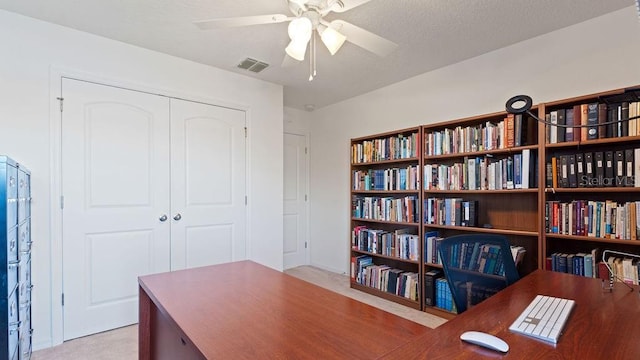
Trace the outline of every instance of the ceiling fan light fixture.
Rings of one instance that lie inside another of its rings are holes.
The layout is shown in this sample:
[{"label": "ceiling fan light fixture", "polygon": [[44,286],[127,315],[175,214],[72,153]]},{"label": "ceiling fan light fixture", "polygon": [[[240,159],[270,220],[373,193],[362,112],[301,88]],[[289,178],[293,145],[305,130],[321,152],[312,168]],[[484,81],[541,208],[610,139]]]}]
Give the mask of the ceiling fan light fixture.
[{"label": "ceiling fan light fixture", "polygon": [[340,33],[334,29],[330,27],[326,27],[322,32],[320,37],[322,41],[325,45],[331,54],[332,56],[339,50],[346,40],[346,36]]},{"label": "ceiling fan light fixture", "polygon": [[311,20],[305,17],[298,17],[290,22],[288,26],[288,32],[289,36],[292,41],[307,42],[311,37],[312,31],[313,29]]},{"label": "ceiling fan light fixture", "polygon": [[292,40],[289,44],[285,49],[286,54],[294,59],[299,61],[303,61],[306,53],[307,45],[307,41],[302,41]]}]

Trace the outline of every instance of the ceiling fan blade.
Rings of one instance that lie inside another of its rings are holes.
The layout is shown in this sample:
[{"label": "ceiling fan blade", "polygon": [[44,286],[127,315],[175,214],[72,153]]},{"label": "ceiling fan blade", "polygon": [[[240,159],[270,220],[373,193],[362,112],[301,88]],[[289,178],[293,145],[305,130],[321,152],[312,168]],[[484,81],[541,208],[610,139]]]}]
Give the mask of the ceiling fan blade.
[{"label": "ceiling fan blade", "polygon": [[277,23],[288,21],[288,20],[293,19],[283,14],[273,14],[269,15],[262,15],[241,17],[225,18],[213,19],[194,21],[193,23],[201,29],[204,30],[222,28],[237,27],[253,25]]},{"label": "ceiling fan blade", "polygon": [[342,5],[341,7],[338,3],[332,7],[332,11],[339,13],[345,12],[356,7],[371,1],[372,0],[341,0]]},{"label": "ceiling fan blade", "polygon": [[334,20],[329,24],[332,28],[346,36],[346,40],[366,50],[383,57],[387,55],[396,49],[398,45],[393,42],[368,31],[345,21],[341,20]]}]

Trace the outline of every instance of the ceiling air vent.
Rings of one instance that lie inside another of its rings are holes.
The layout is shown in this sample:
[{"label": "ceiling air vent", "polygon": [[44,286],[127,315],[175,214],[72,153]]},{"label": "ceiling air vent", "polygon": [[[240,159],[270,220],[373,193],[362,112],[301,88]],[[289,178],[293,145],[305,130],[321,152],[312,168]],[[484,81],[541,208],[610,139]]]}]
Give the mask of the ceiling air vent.
[{"label": "ceiling air vent", "polygon": [[236,66],[239,68],[247,70],[256,73],[258,73],[265,69],[270,65],[268,64],[251,58],[247,58],[243,60]]}]

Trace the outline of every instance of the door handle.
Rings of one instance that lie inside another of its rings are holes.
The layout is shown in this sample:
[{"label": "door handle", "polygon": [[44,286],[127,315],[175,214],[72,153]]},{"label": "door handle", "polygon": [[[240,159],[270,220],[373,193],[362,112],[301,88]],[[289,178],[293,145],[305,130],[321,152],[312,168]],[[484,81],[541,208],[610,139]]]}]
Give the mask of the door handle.
[{"label": "door handle", "polygon": [[168,215],[164,214],[158,219],[162,222],[166,221],[168,217],[166,216]]},{"label": "door handle", "polygon": [[181,214],[180,213],[176,214],[173,218],[174,220],[179,221],[181,218]]}]

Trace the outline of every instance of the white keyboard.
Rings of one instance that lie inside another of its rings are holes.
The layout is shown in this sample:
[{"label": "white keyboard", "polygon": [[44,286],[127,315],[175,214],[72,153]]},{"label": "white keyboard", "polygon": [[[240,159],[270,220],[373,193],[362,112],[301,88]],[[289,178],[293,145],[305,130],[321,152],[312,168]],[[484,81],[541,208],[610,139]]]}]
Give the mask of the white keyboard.
[{"label": "white keyboard", "polygon": [[576,301],[572,300],[541,295],[537,295],[536,297],[509,328],[512,331],[536,338],[556,344],[573,307]]}]

